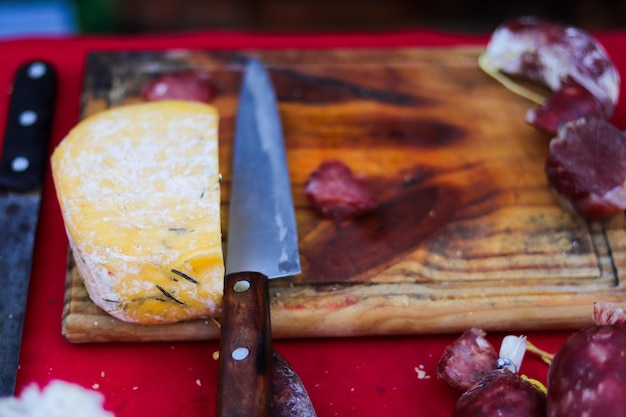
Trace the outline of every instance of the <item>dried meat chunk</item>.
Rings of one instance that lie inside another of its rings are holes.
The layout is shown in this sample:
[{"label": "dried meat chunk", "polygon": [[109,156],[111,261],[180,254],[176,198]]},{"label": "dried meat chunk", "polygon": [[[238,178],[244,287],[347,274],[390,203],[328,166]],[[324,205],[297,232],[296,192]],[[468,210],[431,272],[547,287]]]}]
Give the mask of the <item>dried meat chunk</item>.
[{"label": "dried meat chunk", "polygon": [[493,370],[459,398],[452,413],[452,417],[499,417],[503,416],[512,417],[542,417],[546,415],[546,395],[531,384],[514,373],[507,370]]},{"label": "dried meat chunk", "polygon": [[590,92],[576,83],[571,82],[565,84],[548,98],[544,104],[537,108],[529,110],[526,115],[526,121],[531,124],[549,133],[557,133],[560,126],[564,123],[578,119],[582,117],[588,117],[605,118],[601,104]]},{"label": "dried meat chunk", "polygon": [[157,78],[148,84],[143,88],[141,94],[145,101],[173,100],[184,100],[208,103],[212,102],[215,96],[215,91],[211,76],[207,72],[192,70],[186,70],[184,71],[165,74]]},{"label": "dried meat chunk", "polygon": [[626,326],[611,324],[617,315],[622,322],[624,312],[604,303],[599,306],[594,306],[594,316],[597,321],[594,325],[582,329],[570,336],[553,357],[548,374],[547,417],[618,416],[626,416],[626,384],[624,380],[626,376]]},{"label": "dried meat chunk", "polygon": [[274,350],[273,353],[273,369],[272,374],[273,386],[272,390],[271,417],[316,417],[316,413],[306,390],[301,380],[289,363],[284,357]]},{"label": "dried meat chunk", "polygon": [[504,23],[495,30],[487,46],[486,58],[489,65],[509,74],[521,75],[547,86],[554,91],[560,90],[563,82],[569,78],[593,94],[602,104],[606,115],[610,117],[619,95],[619,75],[604,48],[589,34],[581,29],[549,22],[533,17],[522,17]]},{"label": "dried meat chunk", "polygon": [[360,215],[375,208],[377,204],[369,187],[363,179],[355,176],[347,165],[340,161],[325,161],[309,175],[305,187],[305,193],[314,208],[323,216],[330,219],[341,221]]},{"label": "dried meat chunk", "polygon": [[626,209],[626,136],[614,126],[605,120],[594,118],[583,118],[570,122],[560,128],[557,136],[551,140],[549,152],[545,166],[549,186],[564,206],[576,213],[591,219],[601,218],[621,212]]},{"label": "dried meat chunk", "polygon": [[459,389],[466,390],[472,387],[481,379],[497,367],[498,354],[495,349],[485,338],[486,334],[483,330],[476,328],[470,328],[445,349],[444,352],[437,365],[438,377],[452,386]]},{"label": "dried meat chunk", "polygon": [[546,394],[517,374],[526,350],[526,336],[507,336],[503,338],[499,354],[485,338],[486,334],[483,330],[476,328],[469,328],[460,337],[447,347],[438,364],[438,376],[452,386],[465,391],[458,399],[451,417],[497,417],[501,416],[520,417],[545,417]]}]

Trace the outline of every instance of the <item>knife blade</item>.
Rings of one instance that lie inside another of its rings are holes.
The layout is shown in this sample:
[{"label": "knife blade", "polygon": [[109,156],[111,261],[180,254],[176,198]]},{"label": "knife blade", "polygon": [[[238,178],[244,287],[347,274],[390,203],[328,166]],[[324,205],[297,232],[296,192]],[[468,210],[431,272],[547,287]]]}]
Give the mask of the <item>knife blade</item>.
[{"label": "knife blade", "polygon": [[300,263],[295,215],[284,140],[276,96],[269,75],[263,65],[256,59],[252,59],[246,64],[239,100],[236,124],[227,240],[226,263],[220,343],[217,415],[221,417],[264,416],[269,414],[271,396],[272,353],[268,279],[300,274]]},{"label": "knife blade", "polygon": [[56,75],[52,66],[42,61],[34,61],[21,65],[14,78],[0,161],[0,228],[2,235],[0,247],[0,284],[2,289],[0,297],[0,397],[14,395],[30,276],[34,244],[39,214],[44,170],[46,163],[56,90]]}]

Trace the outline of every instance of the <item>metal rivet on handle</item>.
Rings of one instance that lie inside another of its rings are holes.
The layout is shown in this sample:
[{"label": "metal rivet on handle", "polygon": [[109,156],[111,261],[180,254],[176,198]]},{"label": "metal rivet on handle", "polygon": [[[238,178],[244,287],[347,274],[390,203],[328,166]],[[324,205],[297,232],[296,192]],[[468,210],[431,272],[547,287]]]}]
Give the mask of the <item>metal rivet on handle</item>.
[{"label": "metal rivet on handle", "polygon": [[24,127],[33,125],[37,120],[37,115],[34,111],[28,110],[22,112],[19,116],[19,124]]},{"label": "metal rivet on handle", "polygon": [[241,293],[245,292],[249,290],[251,285],[249,281],[245,280],[239,280],[234,284],[233,289],[236,293]]},{"label": "metal rivet on handle", "polygon": [[14,158],[11,164],[11,169],[15,172],[21,172],[26,171],[29,167],[29,162],[28,158],[21,156],[19,156]]},{"label": "metal rivet on handle", "polygon": [[234,349],[231,355],[231,357],[235,360],[239,361],[243,360],[247,358],[249,354],[249,350],[247,348],[243,347],[239,347]]},{"label": "metal rivet on handle", "polygon": [[37,79],[42,77],[43,76],[44,76],[47,71],[46,65],[42,63],[38,62],[36,62],[29,66],[27,72],[29,77],[33,79]]}]

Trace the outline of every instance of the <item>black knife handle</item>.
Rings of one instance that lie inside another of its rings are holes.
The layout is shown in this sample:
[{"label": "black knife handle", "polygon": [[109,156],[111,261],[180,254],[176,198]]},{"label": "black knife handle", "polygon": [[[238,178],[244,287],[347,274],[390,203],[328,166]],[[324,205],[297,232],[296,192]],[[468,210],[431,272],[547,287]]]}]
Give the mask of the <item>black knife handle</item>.
[{"label": "black knife handle", "polygon": [[49,143],[56,92],[56,73],[51,65],[42,61],[31,61],[21,66],[18,70],[14,79],[0,162],[0,187],[19,192],[29,191],[40,187],[42,183]]},{"label": "black knife handle", "polygon": [[217,417],[238,417],[269,416],[272,390],[272,352],[268,280],[265,275],[253,272],[242,272],[226,275],[224,284],[223,309],[220,340],[219,369],[217,408]]}]

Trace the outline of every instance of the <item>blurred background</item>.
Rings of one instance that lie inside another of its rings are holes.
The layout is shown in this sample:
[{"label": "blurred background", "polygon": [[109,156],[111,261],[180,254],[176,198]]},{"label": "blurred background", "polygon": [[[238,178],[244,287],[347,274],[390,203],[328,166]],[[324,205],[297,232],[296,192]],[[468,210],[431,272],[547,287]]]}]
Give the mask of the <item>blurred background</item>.
[{"label": "blurred background", "polygon": [[581,27],[588,30],[608,30],[626,27],[626,0],[491,0],[487,1],[433,0],[426,1],[414,0],[0,0],[0,36],[9,37],[39,34],[138,34],[206,30],[229,30],[321,32],[401,30],[415,28],[426,28],[477,33],[489,32],[505,19],[522,15],[534,15]]}]

